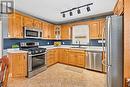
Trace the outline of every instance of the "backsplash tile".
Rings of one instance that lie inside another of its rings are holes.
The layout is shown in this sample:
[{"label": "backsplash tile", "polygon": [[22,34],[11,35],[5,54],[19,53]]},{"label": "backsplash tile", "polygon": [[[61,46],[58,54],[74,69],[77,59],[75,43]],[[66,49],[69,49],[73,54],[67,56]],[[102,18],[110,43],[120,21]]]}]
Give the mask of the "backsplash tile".
[{"label": "backsplash tile", "polygon": [[[63,45],[69,45],[73,42],[70,40],[51,40],[37,39],[29,39],[31,38],[27,39],[11,39],[8,38],[4,39],[4,49],[12,48],[12,45],[17,44],[20,42],[39,42],[40,44],[40,46],[47,45],[53,45],[55,41],[60,41]],[[63,43],[64,43],[65,44],[63,44]]]},{"label": "backsplash tile", "polygon": [[[102,40],[100,39],[92,39],[89,41],[89,45],[92,46],[102,46],[102,43],[98,43],[99,40]],[[105,45],[105,44],[104,43],[104,45]]]},{"label": "backsplash tile", "polygon": [[[40,46],[49,45],[53,45],[55,41],[60,41],[62,45],[71,45],[72,44],[72,40],[52,40],[38,39],[29,39],[31,38],[27,39],[11,39],[8,38],[4,39],[4,49],[12,48],[12,45],[17,44],[20,42],[39,42],[40,44]],[[99,39],[92,39],[90,40],[88,45],[91,46],[102,46],[102,44],[97,42],[99,41],[97,40],[101,40]]]}]

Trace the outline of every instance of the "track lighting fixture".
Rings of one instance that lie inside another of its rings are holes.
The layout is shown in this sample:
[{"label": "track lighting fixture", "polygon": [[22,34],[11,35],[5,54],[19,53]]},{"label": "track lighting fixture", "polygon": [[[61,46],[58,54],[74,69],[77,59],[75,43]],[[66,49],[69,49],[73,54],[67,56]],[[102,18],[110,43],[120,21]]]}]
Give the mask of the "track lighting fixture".
[{"label": "track lighting fixture", "polygon": [[81,12],[79,8],[78,7],[77,13],[80,14]]},{"label": "track lighting fixture", "polygon": [[63,13],[63,18],[65,18],[65,13]]},{"label": "track lighting fixture", "polygon": [[90,7],[88,6],[87,5],[87,10],[88,12],[91,11]]},{"label": "track lighting fixture", "polygon": [[61,12],[63,18],[65,18],[65,13],[69,12],[69,15],[72,16],[73,16],[73,15],[72,11],[77,9],[77,14],[81,14],[81,9],[79,8],[88,7],[86,8],[88,13],[89,12],[91,11],[90,5],[93,5],[93,3],[89,3],[89,4],[84,5],[70,9],[65,11]]},{"label": "track lighting fixture", "polygon": [[70,16],[73,16],[73,14],[71,10],[70,12]]}]

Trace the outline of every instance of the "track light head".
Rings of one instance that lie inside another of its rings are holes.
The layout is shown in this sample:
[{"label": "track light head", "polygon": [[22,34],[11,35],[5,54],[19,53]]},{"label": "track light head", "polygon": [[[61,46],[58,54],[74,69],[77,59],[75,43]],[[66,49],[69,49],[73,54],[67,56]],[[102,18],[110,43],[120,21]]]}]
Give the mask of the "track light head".
[{"label": "track light head", "polygon": [[77,12],[79,15],[81,13],[80,9],[78,9]]},{"label": "track light head", "polygon": [[65,18],[65,13],[63,13],[63,18]]},{"label": "track light head", "polygon": [[70,16],[73,16],[73,14],[71,10],[70,12]]},{"label": "track light head", "polygon": [[87,10],[88,12],[91,11],[90,7],[88,6],[87,5]]}]

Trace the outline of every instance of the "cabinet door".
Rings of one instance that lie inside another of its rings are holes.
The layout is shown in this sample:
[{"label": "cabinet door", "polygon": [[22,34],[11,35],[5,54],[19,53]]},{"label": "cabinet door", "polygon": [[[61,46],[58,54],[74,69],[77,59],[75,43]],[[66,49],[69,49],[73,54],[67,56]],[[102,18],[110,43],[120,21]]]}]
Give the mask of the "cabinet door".
[{"label": "cabinet door", "polygon": [[11,69],[10,67],[11,71],[10,69],[11,72],[10,72],[12,75],[12,77],[22,77],[27,76],[27,54],[21,53],[13,53],[9,54],[9,55],[11,63]]},{"label": "cabinet door", "polygon": [[114,9],[114,14],[117,15],[122,15],[124,10],[124,0],[118,0]]},{"label": "cabinet door", "polygon": [[75,53],[76,57],[77,55],[76,62],[76,66],[83,67],[85,68],[85,54],[81,53]]},{"label": "cabinet door", "polygon": [[56,57],[57,53],[55,49],[52,50],[49,50],[47,54],[47,65],[50,66],[58,62],[57,55]]},{"label": "cabinet door", "polygon": [[68,64],[72,65],[76,65],[76,59],[77,57],[74,52],[69,51],[68,56]]},{"label": "cabinet door", "polygon": [[99,37],[99,27],[100,29],[99,21],[94,21],[90,22],[90,26],[89,24],[90,28],[90,39],[98,39]]},{"label": "cabinet door", "polygon": [[10,38],[14,38],[14,33],[13,30],[14,32],[13,25],[14,15],[13,14],[9,14],[8,21],[8,37]]},{"label": "cabinet door", "polygon": [[67,49],[60,49],[59,53],[60,55],[59,62],[61,63],[68,64],[68,54]]},{"label": "cabinet door", "polygon": [[[105,19],[101,19],[103,20],[100,20],[100,24],[99,35],[99,39],[103,39],[101,38],[105,39],[105,30],[104,32],[105,26]],[[102,36],[103,33],[103,38]]]},{"label": "cabinet door", "polygon": [[22,22],[23,16],[22,15],[15,13],[16,14],[9,15],[9,26],[8,37],[11,38],[23,38],[23,20]]},{"label": "cabinet door", "polygon": [[50,33],[50,39],[55,39],[54,29],[54,25],[52,24],[51,23],[49,27]]},{"label": "cabinet door", "polygon": [[48,23],[44,22],[42,24],[43,36],[44,39],[48,39],[49,32]]},{"label": "cabinet door", "polygon": [[71,39],[71,27],[68,25],[61,25],[61,39],[64,39],[62,40],[67,39]]},{"label": "cabinet door", "polygon": [[25,27],[28,27],[32,28],[33,26],[33,18],[29,17],[24,17],[23,19],[23,23]]},{"label": "cabinet door", "polygon": [[42,24],[40,20],[38,20],[34,19],[33,24],[34,22],[34,28],[41,29],[42,28]]}]

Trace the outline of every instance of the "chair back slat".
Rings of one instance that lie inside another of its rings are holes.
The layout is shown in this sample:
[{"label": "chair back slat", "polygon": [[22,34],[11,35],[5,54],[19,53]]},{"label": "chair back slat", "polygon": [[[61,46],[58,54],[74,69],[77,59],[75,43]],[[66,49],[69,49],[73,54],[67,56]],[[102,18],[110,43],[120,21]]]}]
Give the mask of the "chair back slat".
[{"label": "chair back slat", "polygon": [[1,74],[0,79],[2,82],[2,87],[7,87],[7,83],[9,74],[9,60],[7,56],[3,56],[0,60],[1,64],[2,63],[1,69],[1,73],[0,76]]}]

